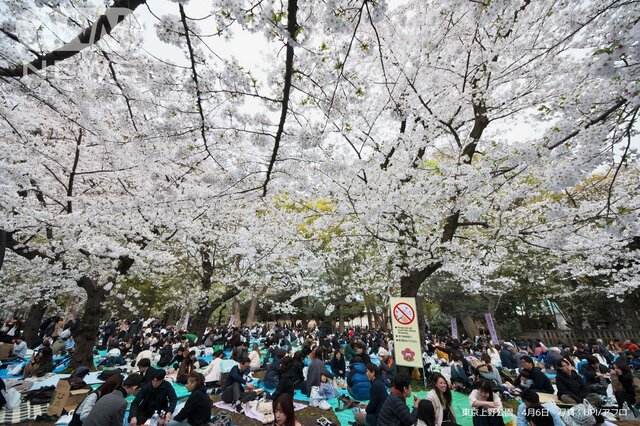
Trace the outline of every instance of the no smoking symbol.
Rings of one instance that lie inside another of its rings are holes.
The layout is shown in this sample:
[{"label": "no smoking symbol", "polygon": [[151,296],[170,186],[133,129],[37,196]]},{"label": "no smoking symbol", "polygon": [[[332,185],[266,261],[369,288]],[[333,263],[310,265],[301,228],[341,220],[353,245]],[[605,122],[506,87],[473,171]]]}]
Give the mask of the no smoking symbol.
[{"label": "no smoking symbol", "polygon": [[415,318],[415,313],[413,308],[406,303],[402,302],[396,305],[393,310],[393,314],[396,320],[399,323],[403,325],[407,325],[411,323]]}]

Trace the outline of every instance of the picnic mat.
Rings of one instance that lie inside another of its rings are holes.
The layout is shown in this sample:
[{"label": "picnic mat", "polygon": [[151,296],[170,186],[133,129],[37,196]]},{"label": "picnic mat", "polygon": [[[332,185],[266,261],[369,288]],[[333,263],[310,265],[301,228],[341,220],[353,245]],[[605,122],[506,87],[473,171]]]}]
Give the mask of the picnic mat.
[{"label": "picnic mat", "polygon": [[[473,419],[471,413],[471,407],[467,396],[463,394],[453,391],[452,394],[452,403],[457,423],[462,426],[473,426]],[[335,411],[338,407],[338,398],[328,400],[333,410],[341,425],[349,425],[350,423],[355,421],[353,410]],[[425,399],[427,395],[428,391],[414,392],[420,399]],[[506,425],[511,421],[515,421],[515,417],[507,416],[503,416]],[[413,406],[413,399],[408,397],[407,401],[409,402],[407,404],[412,410]],[[348,394],[345,390],[341,390],[338,395],[343,394]],[[369,401],[359,401],[366,404]],[[295,395],[293,399],[298,399]]]},{"label": "picnic mat", "polygon": [[0,424],[15,424],[34,419],[38,416],[46,413],[48,408],[48,404],[37,404],[31,405],[30,401],[24,401],[17,407],[11,410],[7,409],[0,410]]},{"label": "picnic mat", "polygon": [[[220,401],[216,403],[215,402],[214,407],[218,408],[234,413],[236,413],[235,407],[231,404],[225,403],[222,401]],[[262,417],[248,407],[244,409],[244,415],[248,417],[258,421],[262,421]],[[306,405],[294,402],[294,410],[297,411],[304,409]]]}]

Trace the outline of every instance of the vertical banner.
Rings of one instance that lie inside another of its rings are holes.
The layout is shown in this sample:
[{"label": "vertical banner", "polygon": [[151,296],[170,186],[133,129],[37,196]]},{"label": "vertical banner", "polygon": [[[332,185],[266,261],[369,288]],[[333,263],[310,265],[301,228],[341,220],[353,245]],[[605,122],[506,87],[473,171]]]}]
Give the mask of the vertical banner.
[{"label": "vertical banner", "polygon": [[498,340],[497,335],[492,316],[490,313],[485,313],[485,318],[488,328],[492,342],[494,345],[498,343]]},{"label": "vertical banner", "polygon": [[452,317],[454,316],[450,317],[451,329],[451,335],[453,339],[459,340],[457,325],[457,321],[456,317]]},{"label": "vertical banner", "polygon": [[423,368],[422,357],[422,350],[417,313],[415,302],[415,298],[394,298],[390,298],[391,318],[393,332],[394,350],[395,360],[397,365],[403,366]]}]

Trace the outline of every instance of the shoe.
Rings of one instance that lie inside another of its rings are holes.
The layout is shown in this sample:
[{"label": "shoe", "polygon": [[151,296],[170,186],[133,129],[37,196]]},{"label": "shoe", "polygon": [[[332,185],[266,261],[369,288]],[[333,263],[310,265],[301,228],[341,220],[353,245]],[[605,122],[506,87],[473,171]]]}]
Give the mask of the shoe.
[{"label": "shoe", "polygon": [[243,408],[241,403],[240,402],[236,403],[235,408],[235,409],[237,413],[241,413],[243,412]]}]

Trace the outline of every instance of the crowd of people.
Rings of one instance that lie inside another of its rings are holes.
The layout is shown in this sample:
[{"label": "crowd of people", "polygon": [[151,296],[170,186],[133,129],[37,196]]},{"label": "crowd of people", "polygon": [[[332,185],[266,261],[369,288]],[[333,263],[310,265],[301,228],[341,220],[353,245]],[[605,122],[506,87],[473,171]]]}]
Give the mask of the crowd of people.
[{"label": "crowd of people", "polygon": [[[137,372],[126,377],[115,373],[86,398],[75,411],[71,426],[121,424],[127,408],[125,397],[136,395],[130,407],[128,421],[131,426],[143,424],[153,416],[160,425],[181,426],[207,423],[211,416],[212,403],[209,394],[221,394],[221,400],[242,413],[250,401],[271,399],[274,424],[280,426],[297,424],[292,398],[298,390],[314,401],[341,399],[338,410],[353,409],[355,424],[374,426],[413,425],[452,426],[457,424],[452,399],[452,389],[468,394],[475,426],[503,426],[503,401],[520,397],[522,401],[517,412],[518,426],[558,424],[559,414],[555,408],[540,402],[540,394],[556,394],[562,404],[602,406],[611,384],[617,407],[633,409],[640,400],[640,379],[635,376],[640,352],[634,341],[612,341],[605,345],[602,341],[547,347],[543,343],[512,340],[493,343],[482,337],[460,341],[447,335],[427,334],[423,354],[424,376],[414,376],[418,372],[397,366],[393,354],[393,338],[390,332],[354,327],[327,335],[322,328],[304,329],[300,326],[209,327],[201,337],[156,320],[130,321],[113,318],[101,326],[96,351],[107,351],[99,367],[135,366]],[[22,370],[22,377],[41,376],[53,370],[54,358],[73,350],[76,330],[73,321],[65,322],[58,316],[43,321],[34,354]],[[14,322],[5,326],[0,337],[4,345],[12,345],[2,360],[13,361],[25,358],[28,348],[20,334],[20,327]],[[405,401],[412,396],[412,379],[427,380],[431,389],[423,399],[414,396],[411,410]],[[176,415],[177,395],[167,376],[172,374],[176,382],[186,386],[190,396]],[[234,365],[223,373],[224,362],[230,362]],[[604,421],[593,415],[593,426]],[[258,373],[265,375],[258,382],[253,375]],[[551,379],[555,374],[555,388]]]}]

